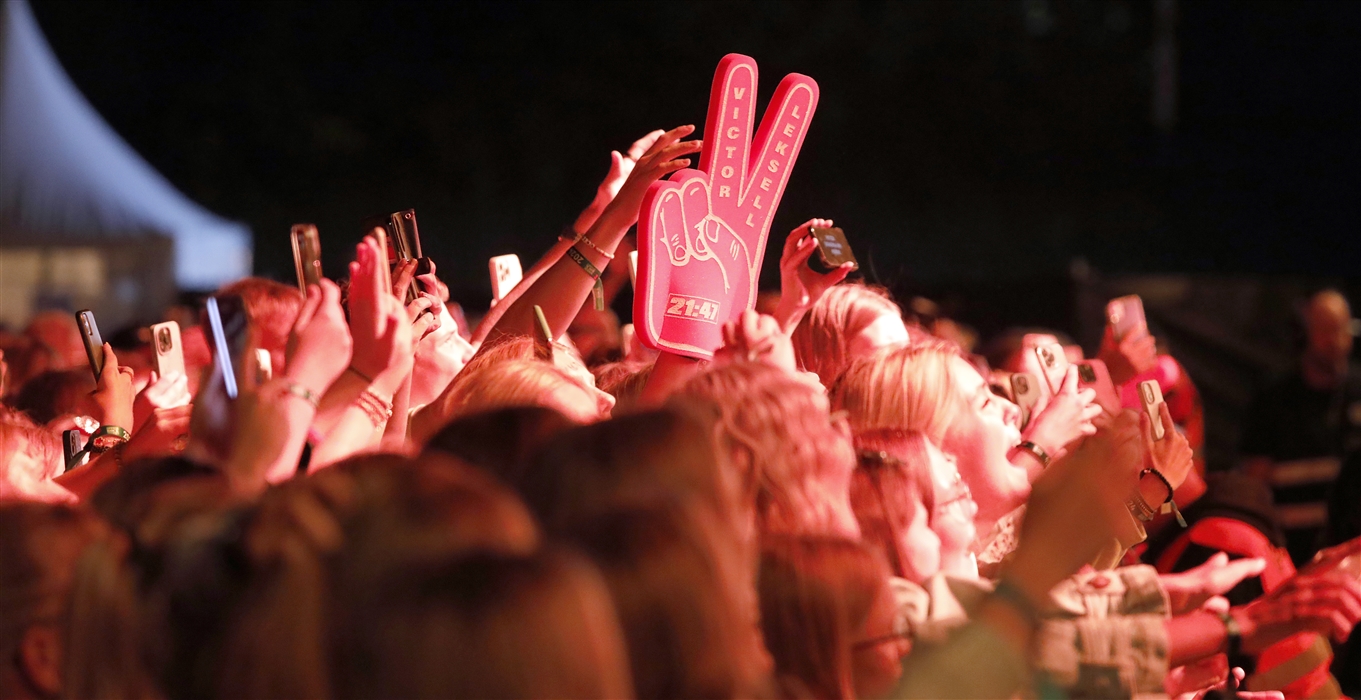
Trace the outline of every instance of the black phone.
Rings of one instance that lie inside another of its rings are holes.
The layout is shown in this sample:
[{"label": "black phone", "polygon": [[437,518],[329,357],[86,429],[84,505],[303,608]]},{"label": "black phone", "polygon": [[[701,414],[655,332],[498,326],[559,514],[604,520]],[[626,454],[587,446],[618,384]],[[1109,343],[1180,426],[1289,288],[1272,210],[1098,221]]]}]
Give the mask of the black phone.
[{"label": "black phone", "polygon": [[90,366],[96,381],[98,381],[105,363],[105,356],[102,339],[93,312],[87,308],[76,313],[76,318],[85,348]]},{"label": "black phone", "polygon": [[319,236],[316,226],[311,224],[296,224],[291,227],[290,235],[299,287],[305,294],[308,285],[319,285],[322,277]]},{"label": "black phone", "polygon": [[223,378],[225,392],[230,399],[236,399],[239,394],[239,381],[245,366],[245,351],[248,344],[249,324],[242,299],[236,295],[208,296],[205,307],[208,320],[208,330],[215,363],[220,369]]},{"label": "black phone", "polygon": [[89,455],[83,452],[85,440],[84,434],[78,429],[69,429],[62,432],[62,440],[64,459],[64,471],[68,471],[85,463],[88,459]]},{"label": "black phone", "polygon": [[817,249],[810,257],[808,261],[809,267],[820,274],[827,274],[848,262],[853,265],[852,271],[858,269],[858,263],[842,228],[820,228],[810,227],[810,232],[816,243]]},{"label": "black phone", "polygon": [[[429,274],[432,270],[431,260],[423,256],[416,217],[414,209],[408,209],[381,216],[366,217],[362,222],[366,234],[374,228],[381,228],[386,231],[389,243],[388,248],[389,269],[393,269],[400,261],[413,259],[418,261],[415,275]],[[414,301],[421,290],[419,280],[413,280],[405,299],[406,303]]]}]

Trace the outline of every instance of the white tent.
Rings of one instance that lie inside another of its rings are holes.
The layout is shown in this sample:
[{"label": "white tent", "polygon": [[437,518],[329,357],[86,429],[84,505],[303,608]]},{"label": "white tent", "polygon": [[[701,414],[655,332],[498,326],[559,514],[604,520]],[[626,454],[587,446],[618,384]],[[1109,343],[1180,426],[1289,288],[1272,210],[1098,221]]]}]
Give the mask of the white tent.
[{"label": "white tent", "polygon": [[[251,235],[246,226],[222,219],[189,200],[135,152],[106,123],[72,83],[45,40],[25,0],[0,0],[0,167],[0,248],[93,245],[107,251],[111,243],[143,247],[148,240],[173,241],[173,279],[180,288],[205,289],[251,274]],[[18,273],[17,262],[10,260],[0,274],[11,278]]]}]

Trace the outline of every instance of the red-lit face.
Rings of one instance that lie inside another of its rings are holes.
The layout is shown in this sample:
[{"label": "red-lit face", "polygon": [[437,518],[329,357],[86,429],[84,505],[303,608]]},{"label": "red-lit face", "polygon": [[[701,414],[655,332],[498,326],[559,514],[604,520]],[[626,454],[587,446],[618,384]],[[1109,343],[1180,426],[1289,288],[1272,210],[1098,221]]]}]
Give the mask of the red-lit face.
[{"label": "red-lit face", "polygon": [[1029,493],[1029,482],[1025,469],[1012,465],[1008,458],[1009,451],[1021,440],[1015,417],[1019,410],[1015,405],[992,393],[981,375],[963,359],[956,357],[951,360],[955,387],[967,406],[948,428],[941,448],[956,457],[960,474],[971,489],[978,508],[976,522],[980,528],[988,527],[999,518],[1022,504]]}]

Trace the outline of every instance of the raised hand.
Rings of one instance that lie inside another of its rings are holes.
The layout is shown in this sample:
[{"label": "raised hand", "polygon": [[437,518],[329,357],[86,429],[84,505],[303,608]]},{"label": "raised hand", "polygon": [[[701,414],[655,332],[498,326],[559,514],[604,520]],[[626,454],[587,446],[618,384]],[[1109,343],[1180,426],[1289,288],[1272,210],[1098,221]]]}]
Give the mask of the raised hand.
[{"label": "raised hand", "polygon": [[781,296],[775,317],[785,331],[790,334],[808,309],[814,306],[827,290],[844,280],[855,267],[853,263],[848,262],[828,273],[819,273],[808,266],[808,261],[817,249],[817,244],[811,233],[811,228],[828,228],[834,226],[831,219],[811,219],[793,230],[786,239],[780,263],[781,279]]},{"label": "raised hand", "polygon": [[1176,490],[1185,480],[1193,467],[1193,452],[1186,437],[1176,430],[1166,403],[1160,403],[1159,408],[1159,418],[1164,430],[1164,439],[1155,441],[1153,429],[1146,412],[1139,412],[1143,440],[1149,459],[1148,466],[1158,469]]},{"label": "raised hand", "polygon": [[810,124],[818,99],[818,87],[811,78],[793,73],[785,78],[777,89],[758,132],[754,133],[758,67],[750,57],[730,54],[720,61],[713,85],[699,170],[683,169],[669,181],[656,183],[647,192],[639,225],[639,289],[634,312],[640,338],[651,347],[699,359],[709,359],[722,342],[721,327],[755,304],[759,272],[771,223]]},{"label": "raised hand", "polygon": [[1113,383],[1117,388],[1139,375],[1151,370],[1156,366],[1157,360],[1156,339],[1150,333],[1132,334],[1117,342],[1114,337],[1113,329],[1107,324],[1097,356],[1106,364]]},{"label": "raised hand", "polygon": [[186,403],[175,407],[155,409],[147,419],[137,428],[124,448],[123,460],[129,462],[137,459],[177,454],[184,450],[190,427],[192,407]]},{"label": "raised hand", "polygon": [[1265,569],[1266,561],[1259,558],[1246,558],[1230,561],[1227,554],[1220,552],[1212,556],[1205,563],[1181,573],[1159,575],[1159,583],[1168,595],[1171,611],[1174,615],[1181,614],[1197,609],[1214,597],[1224,595],[1246,578],[1260,574]]},{"label": "raised hand", "polygon": [[1070,366],[1058,393],[1051,397],[1046,405],[1028,423],[1024,432],[1025,439],[1037,444],[1055,458],[1061,455],[1066,446],[1081,437],[1094,434],[1096,430],[1093,421],[1102,414],[1102,408],[1095,402],[1095,391],[1091,389],[1078,389],[1077,367]]},{"label": "raised hand", "polygon": [[1311,575],[1298,575],[1288,580],[1270,593],[1246,605],[1233,609],[1230,613],[1238,621],[1242,636],[1244,652],[1255,654],[1274,643],[1299,632],[1310,631],[1329,636],[1340,643],[1346,639],[1361,615],[1361,585],[1348,575],[1337,572]]},{"label": "raised hand", "polygon": [[340,302],[339,288],[331,280],[323,278],[319,285],[308,285],[306,298],[300,310],[289,338],[286,353],[286,376],[320,396],[350,363],[353,343]]},{"label": "raised hand", "polygon": [[95,417],[103,425],[116,426],[130,431],[135,426],[133,405],[134,395],[132,382],[133,370],[129,367],[119,365],[116,356],[110,344],[104,343],[105,363],[96,382],[96,389],[90,394],[96,409]]},{"label": "raised hand", "polygon": [[172,408],[188,405],[192,397],[188,387],[188,380],[185,374],[177,372],[161,377],[152,372],[152,381],[135,397],[133,406],[134,424],[141,426],[155,410]]},{"label": "raised hand", "polygon": [[[374,381],[389,368],[400,363],[404,353],[409,364],[410,360],[410,322],[402,306],[390,288],[385,288],[383,276],[377,265],[387,265],[386,260],[381,260],[376,238],[366,237],[356,248],[356,261],[350,264],[351,285],[349,298],[350,326],[353,339],[353,355],[351,367],[364,378]],[[404,328],[407,341],[405,349],[401,345],[401,332]]]},{"label": "raised hand", "polygon": [[715,361],[743,361],[762,362],[793,373],[797,373],[797,365],[789,336],[781,329],[777,321],[771,316],[759,314],[751,310],[744,310],[737,320],[724,324],[723,329],[724,344],[715,356]]}]

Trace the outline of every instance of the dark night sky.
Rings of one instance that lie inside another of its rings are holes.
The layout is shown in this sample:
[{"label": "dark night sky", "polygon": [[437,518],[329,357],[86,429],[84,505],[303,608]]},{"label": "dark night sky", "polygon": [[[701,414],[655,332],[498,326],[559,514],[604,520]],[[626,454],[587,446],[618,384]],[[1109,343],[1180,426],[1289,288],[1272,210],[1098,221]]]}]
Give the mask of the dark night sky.
[{"label": "dark night sky", "polygon": [[528,265],[589,199],[612,150],[654,128],[703,122],[713,69],[723,53],[740,51],[758,59],[764,100],[787,71],[803,72],[820,81],[822,102],[772,233],[773,247],[792,226],[812,216],[835,217],[881,280],[931,280],[1060,272],[1078,254],[1107,271],[1228,271],[1349,275],[1361,255],[1356,229],[1361,4],[1193,2],[1180,5],[1180,124],[1169,136],[1150,127],[1152,4],[1119,0],[1031,2],[793,3],[89,3],[34,1],[35,14],[66,70],[111,125],[177,186],[215,212],[247,222],[255,231],[257,271],[283,279],[291,277],[287,226],[301,220],[320,225],[329,270],[338,271],[365,215],[412,206],[418,210],[425,247],[464,298],[487,294],[487,256],[516,251]]}]

